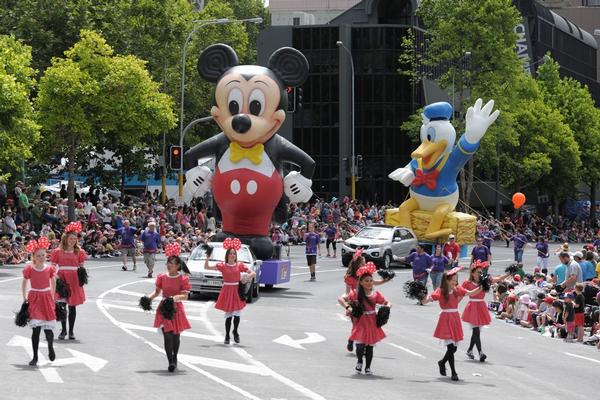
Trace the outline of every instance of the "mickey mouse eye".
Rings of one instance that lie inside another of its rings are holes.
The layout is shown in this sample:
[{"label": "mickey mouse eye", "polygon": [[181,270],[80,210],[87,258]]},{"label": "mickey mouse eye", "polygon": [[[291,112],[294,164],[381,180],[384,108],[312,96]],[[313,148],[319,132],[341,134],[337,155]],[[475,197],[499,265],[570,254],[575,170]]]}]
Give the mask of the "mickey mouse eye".
[{"label": "mickey mouse eye", "polygon": [[261,116],[264,110],[265,104],[265,95],[263,91],[259,89],[254,89],[251,93],[249,99],[249,110],[251,114],[257,116]]},{"label": "mickey mouse eye", "polygon": [[228,98],[228,107],[231,115],[235,115],[239,114],[243,106],[243,95],[241,90],[237,88],[233,88],[229,93]]}]

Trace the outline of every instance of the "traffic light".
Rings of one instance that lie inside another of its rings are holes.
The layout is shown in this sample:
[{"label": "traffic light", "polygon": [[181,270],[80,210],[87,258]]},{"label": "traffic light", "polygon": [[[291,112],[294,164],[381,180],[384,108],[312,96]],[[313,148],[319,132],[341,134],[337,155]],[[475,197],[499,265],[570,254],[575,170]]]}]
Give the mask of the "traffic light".
[{"label": "traffic light", "polygon": [[295,109],[298,110],[302,109],[303,103],[302,104],[303,98],[303,90],[301,87],[297,87],[296,89],[295,87]]},{"label": "traffic light", "polygon": [[288,98],[288,102],[287,111],[293,113],[296,111],[296,98],[295,96],[296,88],[291,87],[287,87],[286,90]]},{"label": "traffic light", "polygon": [[357,155],[356,158],[356,165],[357,175],[357,179],[360,179],[364,177],[364,163],[362,155]]},{"label": "traffic light", "polygon": [[172,145],[170,148],[170,169],[175,170],[179,170],[181,166],[182,156],[182,150],[181,146],[176,145]]}]

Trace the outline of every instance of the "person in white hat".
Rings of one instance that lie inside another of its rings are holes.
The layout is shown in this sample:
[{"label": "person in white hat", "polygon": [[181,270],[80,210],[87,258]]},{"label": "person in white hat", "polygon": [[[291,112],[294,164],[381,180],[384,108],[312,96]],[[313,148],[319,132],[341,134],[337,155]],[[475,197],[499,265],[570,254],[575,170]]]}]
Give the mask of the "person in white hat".
[{"label": "person in white hat", "polygon": [[148,269],[148,273],[147,277],[152,278],[153,271],[155,263],[155,257],[157,253],[161,243],[161,239],[160,234],[156,229],[156,222],[152,219],[148,221],[148,226],[141,235],[140,239],[143,243],[144,263]]},{"label": "person in white hat", "polygon": [[460,255],[460,246],[456,243],[456,239],[454,234],[450,234],[448,238],[448,242],[444,243],[443,253],[449,260],[449,269],[453,268],[458,266]]}]

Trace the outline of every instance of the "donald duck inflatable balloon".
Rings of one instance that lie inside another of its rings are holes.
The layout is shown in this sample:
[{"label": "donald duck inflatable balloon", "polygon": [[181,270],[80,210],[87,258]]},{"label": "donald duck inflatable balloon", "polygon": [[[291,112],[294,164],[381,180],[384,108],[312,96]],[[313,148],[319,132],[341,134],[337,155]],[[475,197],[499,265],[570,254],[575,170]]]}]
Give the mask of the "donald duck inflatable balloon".
[{"label": "donald duck inflatable balloon", "polygon": [[490,101],[482,107],[482,100],[478,99],[473,107],[469,107],[466,116],[466,130],[456,144],[456,132],[450,121],[453,114],[453,107],[447,102],[434,103],[425,107],[422,116],[423,121],[420,131],[421,144],[411,155],[412,160],[409,164],[390,173],[389,178],[400,182],[410,188],[410,198],[400,205],[397,217],[399,225],[412,228],[411,213],[417,209],[432,212],[429,224],[423,238],[431,241],[451,233],[451,229],[441,229],[446,215],[455,209],[459,198],[458,186],[456,180],[459,172],[478,149],[482,138],[489,127],[499,116],[500,110],[493,111],[494,101]]}]

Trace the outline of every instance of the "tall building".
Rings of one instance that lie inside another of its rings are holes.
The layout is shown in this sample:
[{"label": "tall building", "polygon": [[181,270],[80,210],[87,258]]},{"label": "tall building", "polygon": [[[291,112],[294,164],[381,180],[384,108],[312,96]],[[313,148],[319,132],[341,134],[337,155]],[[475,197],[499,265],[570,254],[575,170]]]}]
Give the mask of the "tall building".
[{"label": "tall building", "polygon": [[[356,187],[357,198],[380,202],[390,200],[401,202],[408,192],[404,186],[387,178],[388,174],[396,168],[406,165],[414,145],[410,138],[400,130],[400,125],[419,108],[431,102],[450,99],[432,81],[425,81],[417,86],[411,85],[408,78],[398,73],[402,39],[412,27],[420,38],[424,31],[414,13],[419,0],[362,0],[324,25],[282,25],[269,27],[260,35],[258,45],[258,62],[264,66],[273,51],[284,46],[293,46],[305,54],[311,66],[309,78],[302,87],[303,95],[302,108],[289,116],[279,132],[314,157],[317,165],[313,183],[313,191],[322,198],[351,194],[349,160],[352,154],[352,142],[355,146],[354,154],[362,156],[364,173]],[[523,15],[523,23],[514,28],[519,35],[518,50],[535,65],[549,50],[561,66],[561,73],[588,84],[596,101],[600,100],[597,78],[597,47],[594,36],[552,11],[531,0],[522,0],[515,3]],[[352,54],[353,64],[345,51],[335,44],[340,40]],[[297,8],[301,9],[304,2],[297,0]],[[494,205],[492,197],[485,205]]]},{"label": "tall building", "polygon": [[269,0],[269,10],[271,14],[272,25],[315,25],[326,24],[349,8],[356,4],[361,0]]}]

